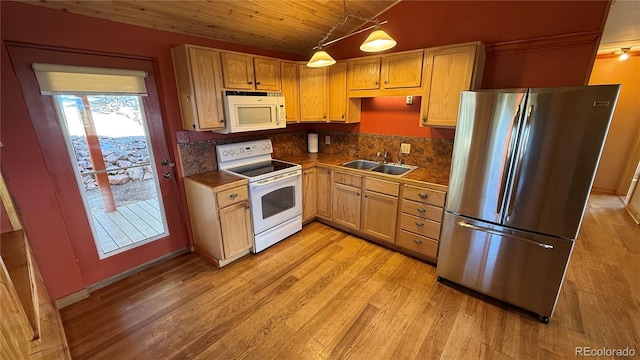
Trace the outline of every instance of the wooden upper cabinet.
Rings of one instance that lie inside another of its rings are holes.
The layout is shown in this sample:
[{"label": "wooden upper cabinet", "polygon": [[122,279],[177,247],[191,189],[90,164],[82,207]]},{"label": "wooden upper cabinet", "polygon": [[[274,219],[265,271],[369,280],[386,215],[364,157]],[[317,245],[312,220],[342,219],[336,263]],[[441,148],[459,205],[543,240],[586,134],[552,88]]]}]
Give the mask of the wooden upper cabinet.
[{"label": "wooden upper cabinet", "polygon": [[485,56],[484,45],[479,42],[426,49],[423,73],[424,81],[424,90],[421,107],[421,126],[456,127],[461,91],[466,90],[476,89],[481,85]]},{"label": "wooden upper cabinet", "polygon": [[388,89],[417,87],[421,87],[422,83],[422,73],[424,50],[415,51],[388,55],[384,56],[382,60],[382,87]]},{"label": "wooden upper cabinet", "polygon": [[278,60],[264,58],[254,57],[253,61],[254,65],[255,85],[256,90],[280,91],[281,87],[280,84],[281,80],[280,69]]},{"label": "wooden upper cabinet", "polygon": [[328,68],[328,84],[329,88],[328,95],[328,121],[347,122],[347,62],[338,62]]},{"label": "wooden upper cabinet", "polygon": [[280,70],[278,60],[274,59],[255,57],[245,54],[226,52],[221,52],[223,78],[225,88],[234,89],[280,91]]},{"label": "wooden upper cabinet", "polygon": [[300,120],[299,111],[299,99],[298,68],[298,64],[293,62],[282,61],[280,62],[282,83],[281,85],[282,93],[285,98],[286,112],[286,119],[287,123],[293,122],[297,122]]},{"label": "wooden upper cabinet", "polygon": [[233,53],[221,52],[224,88],[254,90],[254,74],[252,60],[251,56]]},{"label": "wooden upper cabinet", "polygon": [[348,61],[348,84],[349,90],[371,90],[380,88],[381,57],[368,57],[367,58],[357,59]]},{"label": "wooden upper cabinet", "polygon": [[182,45],[172,49],[172,54],[177,87],[179,94],[179,100],[184,130],[203,131],[224,128],[224,120],[222,98],[222,87],[220,53],[206,48],[188,45]]},{"label": "wooden upper cabinet", "polygon": [[421,95],[422,91],[422,75],[424,51],[419,49],[418,51],[410,51],[391,54],[375,57],[369,57],[349,60],[349,66],[348,97],[355,97]]},{"label": "wooden upper cabinet", "polygon": [[304,65],[299,65],[300,103],[300,117],[302,122],[311,122],[326,121],[327,117],[327,67],[315,68],[311,68]]}]

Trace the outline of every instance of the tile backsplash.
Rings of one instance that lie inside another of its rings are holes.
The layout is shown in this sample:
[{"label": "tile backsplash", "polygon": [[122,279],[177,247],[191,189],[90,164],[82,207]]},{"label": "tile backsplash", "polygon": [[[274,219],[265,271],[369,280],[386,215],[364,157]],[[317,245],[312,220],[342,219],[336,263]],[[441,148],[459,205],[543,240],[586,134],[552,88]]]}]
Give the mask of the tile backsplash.
[{"label": "tile backsplash", "polygon": [[[394,162],[398,160],[401,143],[411,143],[411,153],[403,156],[403,162],[409,164],[428,168],[449,169],[453,147],[453,140],[370,134],[336,131],[296,131],[266,135],[246,136],[231,138],[200,141],[183,144],[179,144],[179,154],[184,176],[189,176],[217,169],[216,145],[269,138],[272,140],[274,151],[272,157],[276,158],[303,153],[307,151],[307,132],[317,132],[319,136],[319,152],[324,153],[344,155],[355,158],[378,160],[375,153],[387,151],[389,155],[389,161]],[[330,136],[330,144],[325,144],[325,136]]]}]

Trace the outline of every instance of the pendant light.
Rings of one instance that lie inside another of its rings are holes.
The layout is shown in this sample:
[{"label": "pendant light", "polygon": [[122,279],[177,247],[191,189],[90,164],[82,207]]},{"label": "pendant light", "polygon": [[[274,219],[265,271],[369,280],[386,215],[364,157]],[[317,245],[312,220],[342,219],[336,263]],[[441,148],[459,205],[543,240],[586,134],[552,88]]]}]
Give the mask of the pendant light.
[{"label": "pendant light", "polygon": [[[333,26],[331,30],[325,35],[313,49],[317,50],[307,64],[308,67],[321,67],[333,65],[337,62],[323,49],[332,44],[351,36],[373,29],[374,30],[360,47],[361,50],[367,52],[375,52],[384,51],[392,48],[398,43],[386,33],[379,27],[388,21],[381,22],[377,19],[365,18],[350,12],[346,6],[346,0],[343,0],[343,16],[339,22]],[[364,21],[367,23],[373,22],[376,24],[363,29],[361,29],[336,39],[326,42],[338,26],[344,25],[349,18],[355,18]]]},{"label": "pendant light", "polygon": [[360,50],[367,52],[373,52],[384,51],[393,48],[397,43],[394,39],[390,37],[387,33],[380,29],[379,23],[376,23],[374,30],[367,38],[360,47]]}]

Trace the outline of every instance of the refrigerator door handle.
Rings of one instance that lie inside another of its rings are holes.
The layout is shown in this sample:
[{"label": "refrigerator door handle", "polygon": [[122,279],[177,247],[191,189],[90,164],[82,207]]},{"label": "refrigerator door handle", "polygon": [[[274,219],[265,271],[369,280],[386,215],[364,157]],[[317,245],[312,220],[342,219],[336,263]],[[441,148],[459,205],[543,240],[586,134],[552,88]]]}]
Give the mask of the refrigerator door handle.
[{"label": "refrigerator door handle", "polygon": [[530,105],[527,110],[524,125],[520,146],[518,150],[518,157],[517,164],[515,168],[515,173],[513,181],[511,187],[511,193],[509,197],[508,205],[507,218],[512,214],[515,202],[515,198],[516,192],[520,178],[521,172],[522,162],[527,145],[530,132],[530,123],[532,111],[534,106]]},{"label": "refrigerator door handle", "polygon": [[460,226],[474,230],[481,231],[497,235],[503,237],[511,238],[516,239],[530,243],[536,245],[545,249],[553,249],[554,247],[553,245],[541,243],[528,239],[516,236],[512,234],[489,228],[470,224],[460,220],[457,224]]},{"label": "refrigerator door handle", "polygon": [[[513,155],[515,151],[515,144],[517,137],[517,126],[513,126],[508,140],[509,145],[505,165],[507,171],[504,171],[501,182],[499,190],[498,201],[496,209],[496,213],[499,214],[502,210],[503,205],[504,201],[504,196],[509,172],[508,170],[512,161]],[[516,113],[513,119],[513,124],[516,125],[520,115],[521,109],[520,103],[517,108]]]}]

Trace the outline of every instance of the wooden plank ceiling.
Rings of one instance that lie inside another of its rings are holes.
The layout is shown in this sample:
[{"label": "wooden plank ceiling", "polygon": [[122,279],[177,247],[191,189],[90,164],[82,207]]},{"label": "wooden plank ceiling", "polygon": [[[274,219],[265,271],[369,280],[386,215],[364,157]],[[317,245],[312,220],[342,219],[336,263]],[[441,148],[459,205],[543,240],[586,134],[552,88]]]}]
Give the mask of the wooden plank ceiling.
[{"label": "wooden plank ceiling", "polygon": [[[312,49],[333,26],[340,21],[343,15],[343,0],[249,0],[169,1],[152,0],[146,1],[100,1],[18,0],[24,3],[129,24],[223,41],[277,51],[307,56],[313,53]],[[350,0],[347,5],[349,11],[365,18],[375,18],[400,0],[376,0],[372,1]],[[348,34],[363,25],[363,21],[351,17],[344,25],[337,28],[329,40]]]}]

